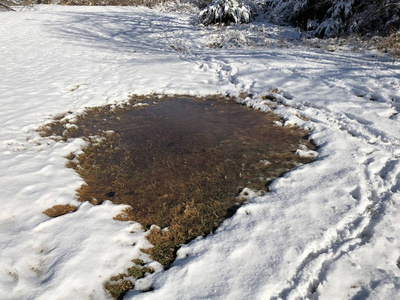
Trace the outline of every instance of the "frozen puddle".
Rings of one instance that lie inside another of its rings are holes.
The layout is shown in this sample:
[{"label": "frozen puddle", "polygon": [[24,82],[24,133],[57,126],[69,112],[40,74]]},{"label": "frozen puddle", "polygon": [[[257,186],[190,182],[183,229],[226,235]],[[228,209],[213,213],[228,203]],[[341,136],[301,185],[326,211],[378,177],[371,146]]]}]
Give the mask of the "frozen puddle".
[{"label": "frozen puddle", "polygon": [[71,154],[69,166],[75,169],[87,183],[78,190],[79,200],[97,204],[107,200],[120,204],[127,204],[131,207],[116,217],[117,221],[134,220],[149,228],[154,225],[148,239],[155,247],[147,250],[151,257],[164,265],[170,264],[174,259],[178,246],[198,236],[206,235],[218,227],[224,219],[232,215],[240,204],[245,200],[265,191],[271,180],[296,166],[309,162],[314,158],[303,154],[314,147],[307,139],[307,132],[294,127],[288,128],[276,125],[280,119],[273,114],[250,109],[224,98],[205,99],[183,96],[161,99],[155,97],[133,97],[130,103],[119,107],[111,106],[91,108],[74,120],[62,116],[44,129],[43,135],[55,135],[64,139],[82,137],[88,140],[88,144],[81,154]]}]

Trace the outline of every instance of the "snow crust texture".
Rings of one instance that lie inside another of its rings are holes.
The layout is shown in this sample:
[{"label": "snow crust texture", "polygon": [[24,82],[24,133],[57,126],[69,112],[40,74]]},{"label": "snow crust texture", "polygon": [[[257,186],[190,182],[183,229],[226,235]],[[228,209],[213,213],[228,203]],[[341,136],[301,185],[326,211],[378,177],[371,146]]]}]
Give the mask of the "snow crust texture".
[{"label": "snow crust texture", "polygon": [[[319,155],[315,162],[298,168],[273,182],[267,195],[254,197],[212,235],[195,240],[179,249],[177,260],[168,271],[160,271],[136,282],[136,289],[125,295],[126,299],[395,299],[400,294],[400,76],[400,63],[371,52],[349,52],[345,48],[330,52],[289,42],[299,33],[287,28],[258,23],[226,30],[193,26],[191,13],[166,13],[140,8],[39,6],[34,10],[17,13],[1,12],[0,49],[0,200],[0,294],[2,299],[108,299],[102,286],[109,277],[123,272],[133,258],[149,259],[138,249],[148,246],[143,228],[135,222],[119,222],[111,219],[124,208],[107,201],[98,207],[76,201],[75,191],[83,182],[72,170],[65,167],[65,155],[81,149],[83,140],[57,142],[40,137],[34,129],[58,115],[72,119],[88,106],[124,103],[130,93],[143,94],[152,93],[204,95],[217,93],[236,95],[243,91],[252,96],[243,101],[247,105],[265,111],[273,109],[284,119],[278,126],[296,125],[313,130],[310,138],[319,146],[317,154],[299,145],[298,155]],[[71,204],[79,207],[76,212],[52,220],[41,212],[56,204]],[[210,36],[234,35],[237,43],[222,44],[222,48],[211,47]],[[252,44],[239,38],[262,35],[266,36],[262,43]],[[137,291],[150,286],[155,290],[144,294]]]}]

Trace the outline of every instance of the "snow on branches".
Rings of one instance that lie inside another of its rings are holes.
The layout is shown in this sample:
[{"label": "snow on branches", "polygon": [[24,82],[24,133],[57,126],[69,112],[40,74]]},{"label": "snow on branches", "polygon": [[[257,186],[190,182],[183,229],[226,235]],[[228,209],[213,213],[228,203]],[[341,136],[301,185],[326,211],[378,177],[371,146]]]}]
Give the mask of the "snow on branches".
[{"label": "snow on branches", "polygon": [[199,23],[206,25],[219,24],[217,23],[228,25],[232,23],[249,23],[252,17],[251,10],[249,7],[239,3],[237,0],[214,0],[210,5],[200,12],[198,17]]},{"label": "snow on branches", "polygon": [[265,0],[265,4],[266,16],[272,21],[279,23],[289,23],[298,27],[312,35],[320,37],[336,37],[344,35],[357,34],[363,35],[372,34],[386,35],[393,32],[397,32],[400,27],[400,0],[377,0],[373,1],[367,0]]}]

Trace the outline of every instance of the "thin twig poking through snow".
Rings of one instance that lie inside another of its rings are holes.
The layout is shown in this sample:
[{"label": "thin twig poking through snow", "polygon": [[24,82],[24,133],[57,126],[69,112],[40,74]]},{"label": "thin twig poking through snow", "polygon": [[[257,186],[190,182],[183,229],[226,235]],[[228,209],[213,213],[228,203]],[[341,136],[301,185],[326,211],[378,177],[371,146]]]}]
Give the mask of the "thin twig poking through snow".
[{"label": "thin twig poking through snow", "polygon": [[[3,8],[6,10],[12,11],[16,11],[8,5],[0,1],[0,8]],[[1,9],[0,10],[1,12]]]}]

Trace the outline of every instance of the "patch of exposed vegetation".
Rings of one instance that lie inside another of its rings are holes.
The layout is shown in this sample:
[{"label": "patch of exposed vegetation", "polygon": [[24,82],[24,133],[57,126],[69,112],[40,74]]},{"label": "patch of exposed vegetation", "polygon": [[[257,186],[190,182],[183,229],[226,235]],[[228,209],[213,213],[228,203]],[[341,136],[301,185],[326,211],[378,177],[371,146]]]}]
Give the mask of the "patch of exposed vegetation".
[{"label": "patch of exposed vegetation", "polygon": [[58,217],[66,214],[69,213],[76,211],[77,207],[72,205],[66,204],[64,205],[56,205],[50,208],[43,211],[43,213],[52,218]]},{"label": "patch of exposed vegetation", "polygon": [[[264,192],[271,180],[299,165],[313,160],[295,154],[300,144],[314,150],[313,144],[307,139],[307,132],[295,127],[288,128],[272,125],[280,120],[276,115],[247,108],[236,103],[231,99],[215,96],[201,99],[187,96],[163,97],[153,95],[145,97],[132,96],[129,103],[90,108],[78,117],[59,116],[55,121],[39,129],[43,136],[66,140],[77,137],[83,138],[88,142],[82,153],[68,155],[69,165],[86,181],[78,191],[79,200],[99,204],[106,200],[131,206],[114,218],[120,221],[135,220],[151,230],[147,237],[154,247],[141,250],[149,254],[151,258],[165,265],[171,264],[180,245],[200,236],[205,236],[212,232],[246,200],[246,195],[242,191],[245,187]],[[133,287],[134,281],[127,278],[140,278],[151,272],[142,261],[134,261],[135,265],[124,274],[113,277],[105,286],[112,296],[117,298]]]},{"label": "patch of exposed vegetation", "polygon": [[111,296],[115,299],[122,299],[123,296],[130,290],[134,288],[134,284],[129,280],[124,280],[122,279],[117,281],[113,280],[107,281],[104,286],[104,287]]},{"label": "patch of exposed vegetation", "polygon": [[386,53],[388,52],[391,53],[394,58],[397,59],[400,57],[400,32],[394,32],[388,36],[381,39],[379,44],[377,48]]},{"label": "patch of exposed vegetation", "polygon": [[120,299],[130,290],[134,288],[134,281],[154,272],[154,269],[148,266],[147,267],[145,262],[139,259],[135,259],[131,261],[135,264],[133,266],[127,269],[127,273],[120,274],[112,277],[105,283],[104,287],[112,297],[116,299]]}]

